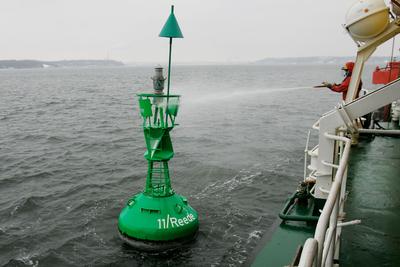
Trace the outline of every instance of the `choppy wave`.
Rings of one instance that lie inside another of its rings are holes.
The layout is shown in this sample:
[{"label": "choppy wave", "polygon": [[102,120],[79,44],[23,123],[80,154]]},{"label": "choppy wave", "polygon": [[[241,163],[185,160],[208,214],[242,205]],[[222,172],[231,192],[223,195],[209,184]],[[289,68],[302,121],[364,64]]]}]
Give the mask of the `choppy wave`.
[{"label": "choppy wave", "polygon": [[[170,163],[172,181],[175,191],[188,197],[190,204],[198,211],[200,218],[200,232],[195,242],[177,251],[155,254],[141,253],[123,245],[117,234],[117,219],[120,211],[130,197],[143,189],[147,166],[143,155],[145,147],[135,94],[151,87],[152,69],[147,67],[91,69],[55,69],[0,72],[0,266],[161,266],[237,266],[245,262],[264,232],[273,224],[284,200],[295,187],[302,173],[304,139],[309,127],[330,104],[334,105],[337,95],[315,90],[308,90],[304,85],[320,83],[321,75],[328,75],[327,67],[289,66],[285,71],[286,79],[282,79],[282,69],[265,66],[213,66],[203,67],[188,66],[175,68],[172,92],[182,94],[182,106],[178,118],[180,125],[171,134],[174,145],[175,156]],[[309,105],[309,98],[315,99],[314,105]]]}]

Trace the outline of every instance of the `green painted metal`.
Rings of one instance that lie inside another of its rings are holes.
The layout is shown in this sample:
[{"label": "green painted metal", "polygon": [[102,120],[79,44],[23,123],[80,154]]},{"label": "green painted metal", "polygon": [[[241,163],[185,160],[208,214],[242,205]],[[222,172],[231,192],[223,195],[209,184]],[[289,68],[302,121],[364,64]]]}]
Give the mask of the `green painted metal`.
[{"label": "green painted metal", "polygon": [[143,129],[147,149],[144,156],[148,163],[148,169],[144,191],[131,197],[120,214],[118,223],[118,227],[123,237],[127,237],[136,240],[163,242],[187,239],[192,239],[199,227],[198,214],[188,203],[185,197],[176,194],[172,188],[169,172],[168,162],[174,155],[170,134],[175,125],[175,121],[179,108],[179,95],[170,95],[170,85],[172,42],[172,38],[184,38],[174,14],[174,7],[172,6],[170,15],[159,36],[170,38],[169,47],[168,88],[167,95],[155,94],[138,94],[140,113],[143,119]]},{"label": "green painted metal", "polygon": [[[345,205],[346,221],[357,219],[363,220],[360,225],[344,227],[342,235],[340,266],[400,266],[399,242],[400,238],[400,229],[398,225],[400,218],[400,200],[399,196],[400,186],[398,180],[400,176],[400,138],[382,137],[376,137],[367,141],[360,141],[357,147],[352,148],[352,156],[349,163],[348,189],[350,193]],[[248,265],[255,266],[288,266],[292,263],[298,249],[304,243],[307,238],[314,236],[316,222],[305,220],[297,220],[297,217],[309,216],[322,207],[323,203],[315,202],[313,210],[304,206],[299,209],[300,205],[288,204],[296,199],[294,193],[287,202],[283,211],[294,217],[294,220],[287,220],[282,222],[273,230],[271,235],[266,234]]]},{"label": "green painted metal", "polygon": [[400,219],[400,138],[390,137],[376,137],[369,140],[360,141],[358,145],[352,149],[348,173],[348,184],[347,188],[349,192],[345,206],[346,221],[361,219],[361,224],[353,226],[344,227],[342,231],[342,237],[340,261],[340,266],[400,266],[400,229],[399,225]]},{"label": "green painted metal", "polygon": [[[163,27],[159,35],[161,37],[165,37],[169,38],[169,54],[168,67],[167,88],[167,105],[168,105],[170,93],[171,68],[172,46],[172,42],[173,38],[183,38],[183,36],[176,18],[174,14],[174,7],[172,4],[171,8],[171,12],[169,17]],[[168,109],[165,115],[166,117],[168,116],[168,112],[169,110]],[[166,118],[166,120],[168,126],[168,121]]]},{"label": "green painted metal", "polygon": [[279,225],[272,230],[271,235],[265,234],[258,248],[250,259],[248,265],[257,266],[297,266],[301,248],[306,239],[313,236],[318,219],[320,214],[319,209],[323,203],[319,203],[310,193],[310,189],[315,185],[312,183],[301,182],[298,186],[296,192],[289,197],[279,216],[282,220]]},{"label": "green painted metal", "polygon": [[[170,88],[171,74],[171,64],[172,46],[172,38],[170,38],[169,43],[169,54],[168,69],[167,86],[167,107],[169,103],[170,92]],[[168,109],[165,115],[166,116],[166,120],[167,122],[168,111]],[[172,5],[172,9],[173,11],[173,7]]]},{"label": "green painted metal", "polygon": [[153,115],[152,112],[151,107],[151,103],[149,99],[141,99],[143,98],[139,99],[139,105],[142,118],[143,117],[151,117]]},{"label": "green painted metal", "polygon": [[317,222],[320,216],[314,214],[316,213],[315,209],[315,205],[314,198],[310,196],[306,199],[308,200],[306,204],[298,204],[298,195],[296,191],[288,200],[279,215],[280,218],[285,221],[296,221]]},{"label": "green painted metal", "polygon": [[172,189],[168,166],[168,162],[174,155],[170,134],[175,125],[175,119],[178,113],[179,107],[179,95],[174,95],[170,96],[151,94],[138,94],[139,100],[140,113],[143,119],[143,128],[147,149],[144,156],[148,162],[148,170],[146,180],[145,188],[143,192],[135,195],[128,201],[126,206],[122,211],[119,217],[118,227],[122,235],[141,240],[152,241],[169,241],[178,240],[186,237],[191,239],[198,230],[199,225],[197,212],[189,205],[185,197],[177,194]]},{"label": "green painted metal", "polygon": [[155,197],[157,194],[150,194],[146,192],[138,194],[132,197],[120,214],[118,227],[122,234],[132,238],[149,241],[171,241],[188,237],[192,237],[197,232],[198,226],[198,220],[197,213],[188,204],[186,198],[177,194],[173,194],[166,197]]},{"label": "green painted metal", "polygon": [[266,235],[260,243],[260,246],[256,249],[255,254],[256,254],[255,258],[250,259],[249,265],[253,267],[272,267],[291,266],[290,264],[294,261],[301,245],[303,245],[306,239],[313,236],[315,231],[315,224],[311,224],[306,222],[298,222],[283,222],[276,228],[271,236]]},{"label": "green painted metal", "polygon": [[183,35],[180,28],[177,20],[174,14],[174,7],[172,4],[171,8],[171,12],[159,35],[159,37],[174,38],[183,38]]}]

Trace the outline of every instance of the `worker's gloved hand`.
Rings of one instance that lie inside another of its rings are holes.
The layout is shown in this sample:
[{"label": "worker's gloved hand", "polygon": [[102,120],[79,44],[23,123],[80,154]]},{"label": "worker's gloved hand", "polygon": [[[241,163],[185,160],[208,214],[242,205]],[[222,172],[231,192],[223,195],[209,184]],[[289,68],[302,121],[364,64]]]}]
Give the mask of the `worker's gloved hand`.
[{"label": "worker's gloved hand", "polygon": [[322,85],[324,85],[326,87],[331,89],[332,88],[332,84],[324,81],[323,83],[322,81]]}]

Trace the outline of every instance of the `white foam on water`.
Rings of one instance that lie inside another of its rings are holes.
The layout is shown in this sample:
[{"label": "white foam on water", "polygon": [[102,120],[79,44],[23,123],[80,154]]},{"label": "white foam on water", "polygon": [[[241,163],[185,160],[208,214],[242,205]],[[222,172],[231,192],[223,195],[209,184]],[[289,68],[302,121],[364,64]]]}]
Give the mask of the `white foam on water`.
[{"label": "white foam on water", "polygon": [[221,182],[217,181],[212,183],[208,185],[201,191],[197,194],[193,196],[193,197],[197,199],[207,197],[211,195],[215,194],[221,191],[225,193],[231,191],[244,184],[249,184],[253,183],[254,178],[261,175],[261,171],[254,172],[247,170],[242,169],[240,172],[233,177],[225,181]]},{"label": "white foam on water", "polygon": [[31,259],[37,255],[34,253],[29,253],[23,252],[21,255],[16,258],[16,260],[21,262],[26,265],[36,267],[39,265],[39,261],[37,260],[35,261]]},{"label": "white foam on water", "polygon": [[247,244],[251,242],[251,240],[256,239],[260,239],[262,235],[262,231],[260,230],[256,230],[252,231],[249,235],[249,236],[247,240]]}]

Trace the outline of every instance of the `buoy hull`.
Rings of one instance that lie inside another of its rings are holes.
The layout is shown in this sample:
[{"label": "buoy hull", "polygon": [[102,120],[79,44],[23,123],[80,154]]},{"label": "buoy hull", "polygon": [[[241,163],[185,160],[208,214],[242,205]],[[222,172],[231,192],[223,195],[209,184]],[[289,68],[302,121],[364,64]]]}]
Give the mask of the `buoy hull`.
[{"label": "buoy hull", "polygon": [[172,250],[180,248],[185,245],[195,241],[199,231],[195,231],[191,236],[187,236],[184,238],[174,240],[166,241],[151,241],[133,238],[126,235],[118,231],[120,237],[124,243],[135,249],[146,252],[158,252]]},{"label": "buoy hull", "polygon": [[184,243],[191,241],[196,235],[199,226],[197,213],[187,202],[186,198],[177,194],[164,197],[158,197],[150,196],[143,193],[134,196],[129,200],[126,206],[122,211],[119,217],[118,226],[121,238],[128,244],[139,249],[152,251],[162,249],[168,249],[180,246]]}]

